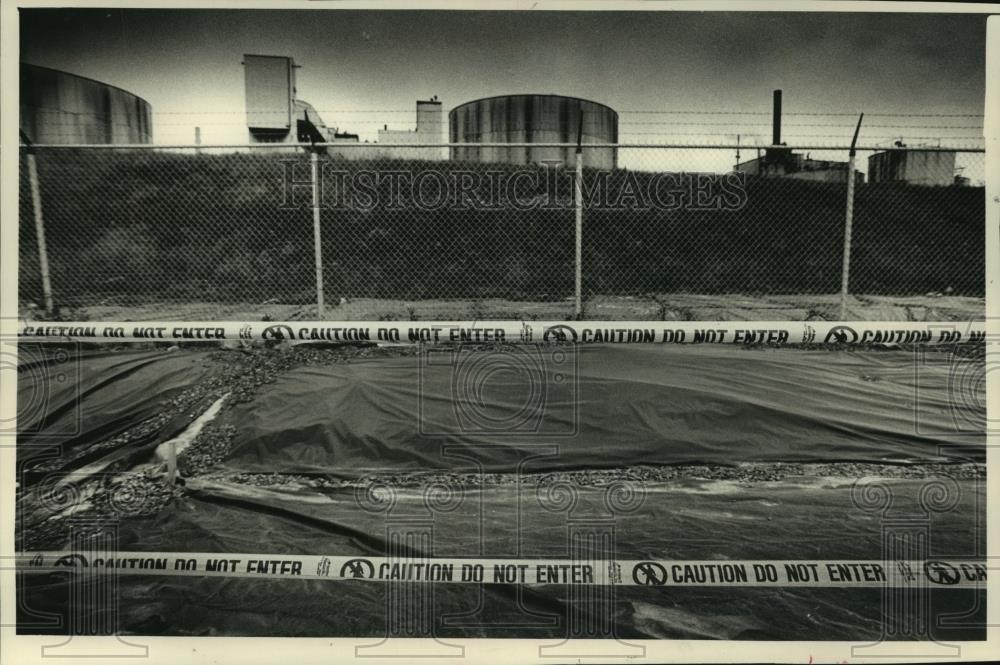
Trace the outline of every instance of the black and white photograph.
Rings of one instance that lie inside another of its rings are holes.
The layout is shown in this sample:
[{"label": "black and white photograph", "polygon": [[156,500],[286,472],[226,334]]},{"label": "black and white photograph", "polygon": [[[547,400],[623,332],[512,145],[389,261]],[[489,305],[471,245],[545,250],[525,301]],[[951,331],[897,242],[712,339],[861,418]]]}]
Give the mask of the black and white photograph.
[{"label": "black and white photograph", "polygon": [[993,312],[999,212],[1000,27],[985,4],[885,3],[503,3],[55,3],[21,0],[3,6],[2,370],[3,662],[337,662],[394,658],[487,662],[829,662],[988,661],[997,636],[986,587],[998,568],[989,548],[987,451],[993,429],[987,406],[998,335]]}]

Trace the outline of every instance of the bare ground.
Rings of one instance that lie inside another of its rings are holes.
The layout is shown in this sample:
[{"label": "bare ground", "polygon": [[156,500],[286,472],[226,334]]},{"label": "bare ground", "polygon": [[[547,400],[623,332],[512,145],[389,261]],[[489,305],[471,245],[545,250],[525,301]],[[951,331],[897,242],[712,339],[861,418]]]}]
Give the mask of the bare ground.
[{"label": "bare ground", "polygon": [[[841,316],[839,294],[788,295],[696,294],[650,294],[641,296],[594,295],[585,299],[583,319],[594,320],[793,320],[942,321],[981,320],[986,315],[984,298],[935,294],[906,296],[854,295],[849,298],[845,314]],[[59,318],[66,320],[125,321],[161,320],[281,320],[379,320],[394,321],[417,320],[570,320],[574,318],[572,299],[547,302],[498,299],[470,300],[441,299],[412,301],[384,299],[348,298],[327,305],[321,318],[315,305],[290,304],[271,301],[261,303],[153,302],[134,304],[124,300],[63,309]],[[22,307],[20,315],[25,318],[45,318],[37,308]]]}]

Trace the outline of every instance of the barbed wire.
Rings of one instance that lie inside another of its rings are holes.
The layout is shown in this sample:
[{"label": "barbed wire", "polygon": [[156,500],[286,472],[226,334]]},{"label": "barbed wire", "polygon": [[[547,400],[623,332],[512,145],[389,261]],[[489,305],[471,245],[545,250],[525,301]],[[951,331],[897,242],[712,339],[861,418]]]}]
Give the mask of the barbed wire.
[{"label": "barbed wire", "polygon": [[[744,133],[740,128],[770,127],[772,123],[734,123],[692,122],[620,122],[618,126],[633,127],[727,127],[734,130],[726,134]],[[918,130],[934,130],[957,131],[982,130],[983,126],[961,125],[914,125],[872,124],[862,126],[861,131],[876,129],[898,130],[903,133]],[[155,124],[156,128],[169,127],[246,127],[246,122],[230,121],[223,122],[160,122]],[[855,128],[854,124],[798,123],[784,123],[782,128],[841,128],[848,130]],[[78,122],[58,122],[46,121],[46,127],[80,127]],[[411,127],[401,128],[387,128],[385,130],[397,132],[417,131]],[[647,132],[635,130],[624,130],[634,134],[660,134],[664,132]],[[351,121],[351,125],[372,124],[387,125],[382,122],[355,122]],[[448,122],[428,122],[421,125],[447,126]],[[961,137],[950,136],[941,138],[981,138],[981,136]],[[123,125],[136,128],[138,125]]]},{"label": "barbed wire", "polygon": [[[773,115],[772,111],[717,111],[695,110],[688,111],[672,110],[622,110],[619,114],[625,113],[644,114],[709,115],[744,115],[767,116]],[[901,117],[924,118],[984,118],[984,114],[946,114],[924,113],[873,113],[865,112],[866,117]],[[783,111],[782,116],[850,117],[857,117],[860,112],[797,112]]]},{"label": "barbed wire", "polygon": [[[981,129],[983,125],[909,125],[887,124],[863,124],[861,128],[883,128],[922,129],[943,129],[956,130]],[[618,125],[644,125],[661,126],[665,125],[682,126],[732,126],[734,122],[685,122],[663,121],[623,121]],[[806,123],[783,123],[782,127],[824,127],[853,129],[856,124]],[[771,123],[758,122],[754,123],[741,122],[741,126],[771,126]]]},{"label": "barbed wire", "polygon": [[[770,137],[764,133],[742,132],[737,127],[728,132],[709,131],[621,131],[620,136],[656,136],[663,137],[686,136],[723,137],[731,139],[739,136],[748,141],[758,138],[763,146],[770,146]],[[943,135],[914,135],[907,132],[873,135],[862,130],[860,136],[866,140],[894,140],[899,139],[933,141],[985,141],[984,137],[980,135],[947,136]],[[802,141],[810,139],[833,139],[844,140],[850,138],[848,134],[797,133],[792,132],[783,134],[785,141]],[[68,127],[74,127],[74,130],[58,131],[47,129],[43,134],[50,136],[78,137],[80,133],[77,125],[64,125]],[[154,135],[189,136],[190,132],[181,130],[179,124],[177,129],[163,130],[157,128]],[[442,136],[441,144],[446,146],[448,142]]]},{"label": "barbed wire", "polygon": [[[628,109],[616,111],[620,114],[628,114],[697,115],[769,116],[773,115],[771,111],[754,111],[738,110],[734,111],[695,109],[689,110]],[[956,113],[927,113],[865,112],[866,117],[925,118],[985,118],[984,114]],[[245,115],[245,110],[153,110],[152,115]],[[356,109],[342,108],[314,109],[320,113],[415,113],[415,107],[406,109]],[[803,116],[810,117],[857,117],[861,112],[812,111],[786,111],[781,114],[787,117]],[[36,107],[33,112],[44,113],[54,113],[80,115],[91,115],[90,113],[40,107]]]},{"label": "barbed wire", "polygon": [[[916,136],[903,133],[888,135],[869,135],[863,131],[859,134],[866,139],[896,139],[900,138],[926,140],[984,140],[983,136],[939,136],[935,135],[923,136]],[[766,136],[762,134],[753,134],[733,132],[670,132],[628,131],[621,134],[649,136],[672,136],[693,135],[716,136],[735,136],[739,135],[745,138]],[[833,138],[840,139],[851,138],[844,134],[787,133],[783,135],[783,139]]]}]

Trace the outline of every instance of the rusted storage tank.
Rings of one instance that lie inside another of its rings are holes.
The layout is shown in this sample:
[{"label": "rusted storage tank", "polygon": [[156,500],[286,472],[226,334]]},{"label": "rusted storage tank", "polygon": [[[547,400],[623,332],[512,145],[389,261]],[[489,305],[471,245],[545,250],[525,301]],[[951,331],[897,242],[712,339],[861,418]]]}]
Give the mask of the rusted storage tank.
[{"label": "rusted storage tank", "polygon": [[32,142],[46,144],[137,144],[150,143],[152,139],[151,105],[132,93],[108,84],[55,69],[20,63],[20,127]]},{"label": "rusted storage tank", "polygon": [[[587,144],[616,144],[618,140],[618,113],[606,105],[583,99],[559,95],[524,94],[499,96],[474,100],[453,108],[449,114],[450,143],[576,143],[582,117],[582,143]],[[457,161],[521,164],[557,161],[568,165],[575,164],[575,148],[547,148],[529,146],[525,147],[451,147],[451,159]],[[595,148],[583,151],[585,168],[614,169],[617,165],[617,148]]]}]

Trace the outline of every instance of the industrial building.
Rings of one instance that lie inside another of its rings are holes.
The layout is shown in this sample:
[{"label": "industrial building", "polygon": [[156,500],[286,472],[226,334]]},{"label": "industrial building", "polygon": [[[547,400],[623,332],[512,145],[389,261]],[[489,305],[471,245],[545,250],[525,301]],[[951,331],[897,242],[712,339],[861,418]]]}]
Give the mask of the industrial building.
[{"label": "industrial building", "polygon": [[20,63],[20,129],[31,142],[43,144],[144,144],[152,142],[152,112],[150,104],[143,99],[125,90],[99,81],[58,70],[29,64]]},{"label": "industrial building", "polygon": [[[447,120],[449,133],[446,138],[442,102],[435,97],[416,101],[416,128],[411,130],[390,129],[387,124],[378,130],[377,142],[354,146],[360,142],[357,135],[328,128],[314,108],[297,97],[295,71],[297,67],[290,56],[244,55],[247,125],[251,143],[276,143],[319,142],[334,144],[326,148],[327,154],[346,159],[446,160],[520,164],[551,162],[570,164],[575,163],[575,147],[444,147],[444,143],[555,143],[576,144],[578,136],[584,144],[616,144],[618,140],[618,113],[604,104],[560,95],[509,95],[474,100],[452,109]],[[584,167],[611,169],[617,168],[617,148],[605,147],[584,151]]]},{"label": "industrial building", "polygon": [[[792,179],[846,183],[848,162],[812,159],[807,155],[792,152],[789,148],[766,148],[762,156],[736,165],[736,171],[751,175],[769,177],[780,177]],[[864,173],[855,171],[855,182],[859,184],[864,182]]]},{"label": "industrial building", "polygon": [[902,182],[921,185],[939,185],[969,184],[969,179],[956,176],[956,153],[952,151],[917,151],[909,149],[900,141],[896,141],[895,148],[873,154],[868,160],[869,181],[873,183],[884,182]]},{"label": "industrial building", "polygon": [[[328,143],[336,144],[327,148],[327,154],[349,160],[383,160],[387,159],[440,161],[448,159],[447,149],[440,146],[445,140],[443,135],[441,102],[434,98],[430,100],[417,100],[416,105],[416,130],[399,130],[389,129],[387,125],[378,130],[378,141],[373,143],[366,142],[358,147],[342,148],[343,144],[361,144],[358,134],[333,130],[329,131]],[[438,147],[428,147],[427,144],[439,144]]]},{"label": "industrial building", "polygon": [[326,142],[331,134],[319,114],[309,103],[297,98],[295,75],[296,65],[291,57],[244,54],[243,58],[247,125],[250,143],[273,143]]},{"label": "industrial building", "polygon": [[[840,161],[815,160],[784,147],[781,137],[782,103],[782,90],[775,90],[773,94],[773,124],[772,145],[764,149],[763,155],[758,151],[758,158],[736,163],[734,170],[754,176],[789,178],[793,179],[844,183],[847,179],[848,163]],[[856,170],[855,183],[864,183],[864,175]]]},{"label": "industrial building", "polygon": [[358,135],[327,126],[318,112],[307,102],[298,98],[295,73],[298,66],[291,57],[255,55],[247,54],[243,56],[247,126],[251,143],[327,143],[336,144],[323,150],[328,154],[347,159],[407,159],[442,160],[447,158],[447,150],[442,147],[435,148],[419,147],[411,148],[390,146],[444,143],[442,103],[435,98],[416,101],[416,130],[390,130],[387,125],[378,131],[378,142],[356,147],[337,147],[360,143]]},{"label": "industrial building", "polygon": [[[490,97],[467,102],[452,109],[449,115],[449,139],[451,143],[557,143],[576,144],[579,132],[583,144],[616,144],[618,140],[618,113],[606,105],[584,99],[550,94],[521,94]],[[468,162],[524,164],[547,162],[575,163],[575,147],[513,147],[451,147],[451,160]],[[610,147],[583,150],[584,167],[608,170],[617,167],[617,148]]]},{"label": "industrial building", "polygon": [[[417,100],[416,105],[416,130],[392,130],[386,125],[378,131],[378,144],[440,144],[445,142],[442,103],[435,96],[428,100]],[[419,148],[378,148],[378,157],[393,159],[410,159],[440,161],[448,158],[447,149],[439,147],[423,147]]]}]

